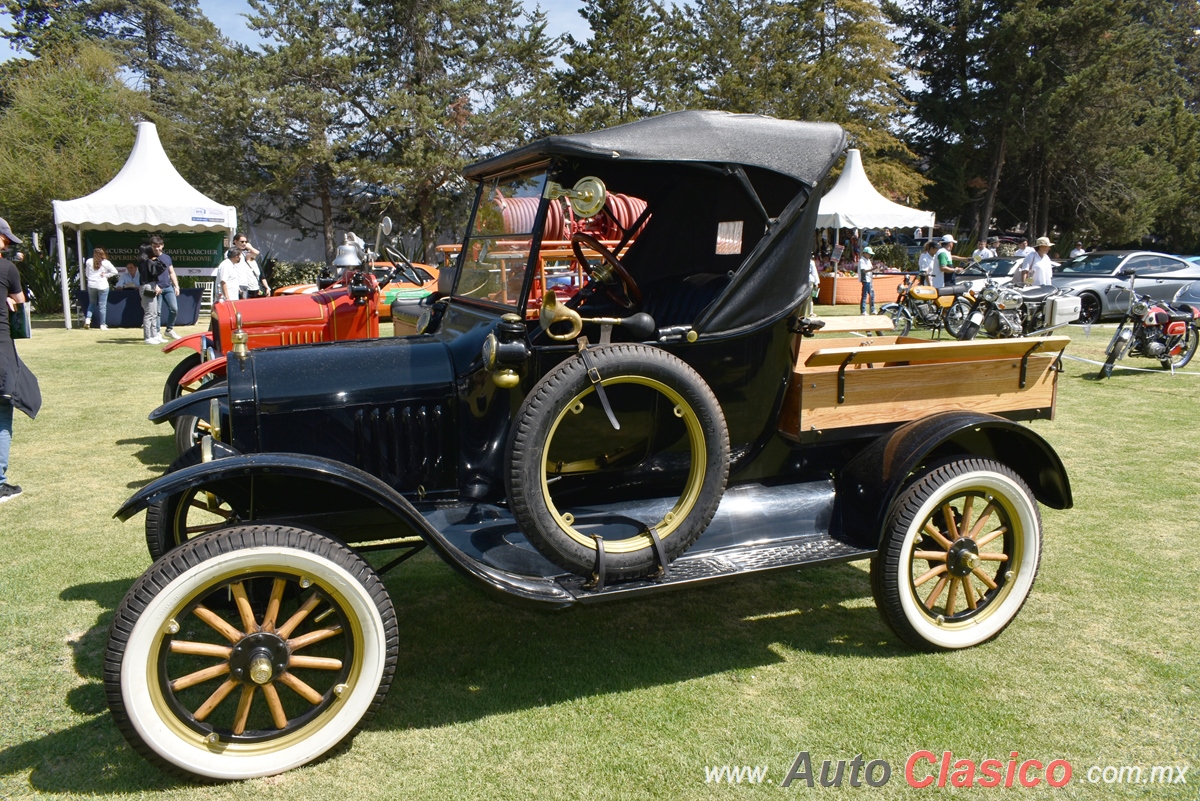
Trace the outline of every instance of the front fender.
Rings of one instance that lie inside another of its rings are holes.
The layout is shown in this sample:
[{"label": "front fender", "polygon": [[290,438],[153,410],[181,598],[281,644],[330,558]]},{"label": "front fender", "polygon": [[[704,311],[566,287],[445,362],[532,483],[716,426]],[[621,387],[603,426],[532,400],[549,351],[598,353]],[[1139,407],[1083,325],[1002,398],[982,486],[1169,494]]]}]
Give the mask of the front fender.
[{"label": "front fender", "polygon": [[179,382],[181,386],[189,386],[195,382],[208,377],[217,379],[226,377],[227,356],[220,356],[198,365],[183,376]]},{"label": "front fender", "polygon": [[956,456],[973,456],[992,459],[1013,469],[1030,486],[1038,502],[1055,509],[1070,508],[1073,504],[1068,475],[1056,452],[1041,436],[1021,424],[992,415],[967,411],[955,411],[935,414],[896,429],[881,437],[847,463],[838,473],[835,480],[837,490],[833,529],[850,541],[868,547],[878,547],[892,505],[914,471],[933,461]]},{"label": "front fender", "polygon": [[[189,467],[168,474],[139,490],[123,504],[114,516],[123,521],[149,506],[182,492],[202,488],[228,498],[239,498],[235,506],[250,521],[268,520],[282,524],[305,515],[347,511],[384,512],[392,518],[396,526],[422,538],[446,561],[467,577],[504,596],[556,608],[573,605],[576,600],[553,580],[498,570],[475,560],[446,540],[405,497],[376,477],[338,461],[298,454],[270,453],[232,456]],[[338,537],[338,530],[329,531]]]},{"label": "front fender", "polygon": [[151,422],[158,424],[182,415],[193,415],[207,420],[211,399],[216,398],[228,405],[227,393],[229,389],[224,385],[213,387],[209,387],[190,393],[185,394],[162,405],[151,412],[148,418]]},{"label": "front fender", "polygon": [[211,347],[209,340],[210,335],[206,332],[201,332],[188,335],[180,339],[172,341],[163,348],[164,353],[170,352],[182,348],[187,348],[203,355],[206,349]]}]

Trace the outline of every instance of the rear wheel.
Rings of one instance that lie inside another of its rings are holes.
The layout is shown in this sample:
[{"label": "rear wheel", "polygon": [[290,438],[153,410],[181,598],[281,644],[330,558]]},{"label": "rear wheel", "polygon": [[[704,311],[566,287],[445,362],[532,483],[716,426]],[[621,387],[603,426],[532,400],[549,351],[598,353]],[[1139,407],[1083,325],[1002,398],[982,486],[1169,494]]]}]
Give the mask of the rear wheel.
[{"label": "rear wheel", "polygon": [[1187,330],[1184,335],[1177,337],[1171,345],[1171,354],[1169,358],[1163,360],[1163,368],[1168,369],[1178,369],[1187,365],[1193,357],[1200,342],[1200,331],[1194,325],[1188,325]]},{"label": "rear wheel", "polygon": [[969,336],[960,336],[968,322],[971,309],[971,303],[959,297],[946,312],[945,323],[946,330],[953,336],[959,339],[973,339],[978,330],[978,325]]},{"label": "rear wheel", "polygon": [[906,336],[912,328],[912,316],[910,311],[905,307],[898,304],[890,304],[889,307],[884,307],[881,312],[892,318],[896,336]]},{"label": "rear wheel", "polygon": [[1025,482],[1005,465],[982,459],[961,459],[933,469],[911,483],[894,503],[878,556],[871,563],[871,581],[876,603],[889,626],[907,643],[922,650],[950,650],[978,645],[998,635],[1016,616],[1028,596],[1037,575],[1041,543],[1041,522],[1035,499]]},{"label": "rear wheel", "polygon": [[398,651],[397,623],[391,601],[374,571],[362,558],[327,537],[300,529],[277,526],[245,526],[218,532],[185,545],[159,560],[133,585],[117,609],[104,656],[105,694],[115,722],[130,745],[146,758],[171,772],[202,779],[237,780],[276,774],[313,761],[349,739],[374,714],[389,689]]}]

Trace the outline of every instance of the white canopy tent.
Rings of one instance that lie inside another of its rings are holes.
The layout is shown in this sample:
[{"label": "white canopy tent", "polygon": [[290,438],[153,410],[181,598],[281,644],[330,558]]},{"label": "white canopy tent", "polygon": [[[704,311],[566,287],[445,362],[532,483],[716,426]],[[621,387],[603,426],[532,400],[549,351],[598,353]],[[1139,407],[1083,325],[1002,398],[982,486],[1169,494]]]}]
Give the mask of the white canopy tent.
[{"label": "white canopy tent", "polygon": [[236,231],[236,209],[216,202],[192,187],[177,171],[164,151],[154,123],[139,121],[134,146],[123,168],[107,185],[89,195],[70,201],[52,201],[58,244],[57,248],[66,328],[71,329],[70,309],[63,228],[70,225],[76,229],[77,252],[81,273],[84,260],[82,234],[83,229],[108,230],[152,230],[162,232],[187,232]]},{"label": "white canopy tent", "polygon": [[837,183],[821,198],[816,225],[820,228],[843,228],[890,227],[894,228],[921,227],[934,227],[936,213],[907,207],[887,199],[874,188],[864,170],[859,149],[851,149],[847,151],[844,169]]}]

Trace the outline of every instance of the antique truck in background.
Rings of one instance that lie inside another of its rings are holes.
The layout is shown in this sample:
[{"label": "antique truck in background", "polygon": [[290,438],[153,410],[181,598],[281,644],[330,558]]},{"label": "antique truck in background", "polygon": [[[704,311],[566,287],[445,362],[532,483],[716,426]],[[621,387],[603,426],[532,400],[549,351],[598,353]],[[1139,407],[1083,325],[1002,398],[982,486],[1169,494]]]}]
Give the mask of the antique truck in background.
[{"label": "antique truck in background", "polygon": [[[1053,417],[1058,362],[1065,338],[941,343],[871,332],[891,326],[886,317],[824,321],[802,317],[815,220],[824,181],[847,144],[840,126],[690,110],[588,134],[548,138],[467,168],[479,188],[464,241],[412,336],[249,350],[244,329],[229,333],[226,385],[207,387],[163,405],[152,420],[208,411],[212,429],[163,477],[136,492],[116,514],[124,520],[145,509],[147,543],[156,560],[129,592],[115,613],[103,664],[107,699],[118,728],[138,752],[169,771],[207,779],[238,779],[277,773],[314,760],[351,736],[377,709],[391,685],[402,626],[380,577],[426,546],[466,577],[505,598],[554,610],[814,565],[869,558],[871,590],[885,622],[912,648],[934,650],[968,648],[997,636],[1018,614],[1037,576],[1042,539],[1039,505],[1071,507],[1069,478],[1052,447],[1020,421]],[[546,258],[567,214],[604,226],[607,241],[578,229],[569,236],[570,258]],[[614,195],[639,201],[613,209]]]}]

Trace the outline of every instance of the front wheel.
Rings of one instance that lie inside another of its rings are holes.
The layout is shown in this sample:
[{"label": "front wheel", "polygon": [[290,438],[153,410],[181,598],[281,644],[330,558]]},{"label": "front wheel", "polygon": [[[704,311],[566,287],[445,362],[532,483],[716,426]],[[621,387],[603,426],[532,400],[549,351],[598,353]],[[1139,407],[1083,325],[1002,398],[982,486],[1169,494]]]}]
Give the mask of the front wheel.
[{"label": "front wheel", "polygon": [[165,382],[163,392],[163,404],[168,403],[178,397],[185,391],[189,391],[195,388],[185,388],[181,386],[181,380],[190,371],[201,364],[203,360],[201,354],[193,352],[184,358],[171,372]]},{"label": "front wheel", "polygon": [[1079,323],[1086,325],[1093,325],[1100,322],[1102,308],[1100,298],[1092,292],[1084,292],[1080,294],[1081,308]]},{"label": "front wheel", "polygon": [[300,529],[278,526],[246,526],[220,531],[180,547],[155,563],[131,588],[116,611],[105,653],[104,681],[107,700],[117,726],[130,745],[151,762],[179,775],[214,780],[239,780],[279,773],[315,760],[350,738],[375,712],[389,689],[398,653],[397,621],[391,601],[374,571],[362,558],[327,537]]},{"label": "front wheel", "polygon": [[893,506],[878,555],[871,562],[872,589],[882,617],[901,639],[917,649],[936,651],[970,647],[993,639],[1014,619],[1029,595],[1038,571],[1041,542],[1041,522],[1035,499],[1025,482],[1007,466],[990,460],[969,458],[942,465],[924,474],[903,491]]},{"label": "front wheel", "polygon": [[1123,324],[1118,326],[1106,352],[1106,360],[1101,369],[1101,376],[1105,378],[1110,377],[1116,361],[1123,357],[1132,339],[1132,331]]}]

